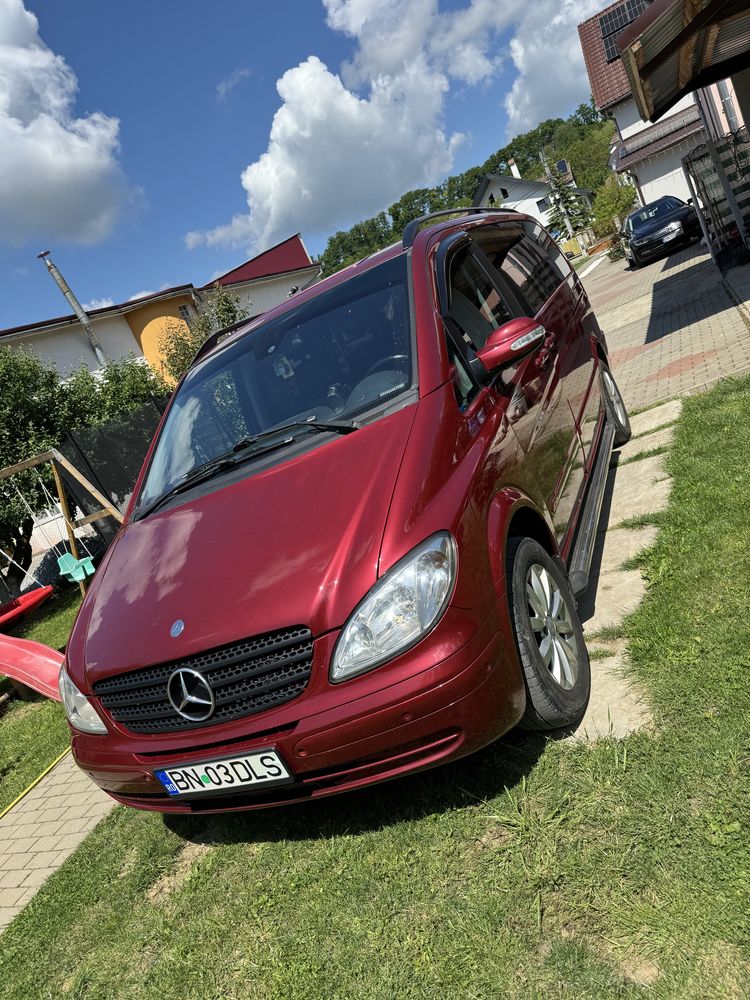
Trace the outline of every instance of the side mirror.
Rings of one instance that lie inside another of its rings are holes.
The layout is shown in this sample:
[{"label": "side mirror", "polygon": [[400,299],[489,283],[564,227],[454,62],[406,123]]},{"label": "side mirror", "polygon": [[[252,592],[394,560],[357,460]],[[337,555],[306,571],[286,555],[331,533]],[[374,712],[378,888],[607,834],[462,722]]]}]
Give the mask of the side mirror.
[{"label": "side mirror", "polygon": [[532,353],[545,341],[546,329],[533,319],[522,317],[508,322],[491,332],[485,344],[476,354],[477,359],[488,373],[521,359]]},{"label": "side mirror", "polygon": [[693,205],[693,200],[692,198],[688,198],[687,200],[687,204],[691,206]]}]

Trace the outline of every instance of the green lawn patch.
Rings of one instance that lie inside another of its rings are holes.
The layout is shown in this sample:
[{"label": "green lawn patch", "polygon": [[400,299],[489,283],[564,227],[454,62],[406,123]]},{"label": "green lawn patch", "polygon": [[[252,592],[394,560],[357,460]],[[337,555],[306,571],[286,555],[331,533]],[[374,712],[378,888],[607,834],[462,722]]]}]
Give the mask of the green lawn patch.
[{"label": "green lawn patch", "polygon": [[81,601],[81,594],[77,585],[58,593],[21,620],[10,634],[45,644],[61,651],[64,650]]},{"label": "green lawn patch", "polygon": [[[69,733],[62,706],[39,696],[31,701],[13,700],[0,717],[0,812],[14,799],[69,745]],[[57,649],[64,649],[71,628],[81,600],[80,592],[76,586],[51,599],[21,621],[11,634],[43,643]],[[8,682],[0,678],[4,691]]]},{"label": "green lawn patch", "polygon": [[750,618],[746,610],[750,562],[750,446],[741,429],[750,425],[750,379],[724,382],[708,394],[687,399],[667,463],[674,480],[672,497],[645,568],[650,587],[641,608],[625,623],[635,677],[651,696],[654,730],[588,744],[515,734],[451,767],[309,807],[165,824],[159,816],[118,809],[99,826],[3,935],[0,977],[8,1000],[32,997],[185,1000],[328,1000],[586,998],[738,998],[747,994],[750,932],[750,781]]}]

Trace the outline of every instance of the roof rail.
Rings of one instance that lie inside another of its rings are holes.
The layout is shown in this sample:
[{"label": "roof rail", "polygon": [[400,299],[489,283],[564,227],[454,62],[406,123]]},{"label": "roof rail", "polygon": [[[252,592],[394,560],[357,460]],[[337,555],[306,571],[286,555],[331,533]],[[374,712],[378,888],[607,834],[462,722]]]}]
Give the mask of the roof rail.
[{"label": "roof rail", "polygon": [[241,326],[250,322],[250,318],[244,318],[210,335],[197,350],[189,366],[188,371],[203,357],[212,350],[226,337],[235,331]]},{"label": "roof rail", "polygon": [[515,212],[515,209],[504,207],[457,207],[450,209],[445,209],[426,214],[410,221],[403,230],[402,243],[404,249],[409,249],[413,244],[415,238],[422,224],[432,219],[450,215],[469,215],[485,213],[502,214]]}]

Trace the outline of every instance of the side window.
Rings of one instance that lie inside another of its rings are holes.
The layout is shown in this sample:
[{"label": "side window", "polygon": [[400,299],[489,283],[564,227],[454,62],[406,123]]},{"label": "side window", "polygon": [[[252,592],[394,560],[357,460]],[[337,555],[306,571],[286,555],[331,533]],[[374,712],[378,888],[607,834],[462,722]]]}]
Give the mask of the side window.
[{"label": "side window", "polygon": [[449,358],[455,373],[454,384],[457,401],[460,409],[464,410],[479,389],[471,375],[467,364],[456,345],[452,337],[448,334],[447,341]]},{"label": "side window", "polygon": [[560,285],[563,279],[561,271],[554,265],[545,251],[528,236],[524,237],[508,250],[499,264],[500,271],[518,288],[535,316],[541,310],[547,301]]},{"label": "side window", "polygon": [[512,319],[513,314],[486,272],[469,250],[462,250],[452,262],[449,282],[450,316],[462,333],[465,340],[475,351],[484,346],[491,331]]}]

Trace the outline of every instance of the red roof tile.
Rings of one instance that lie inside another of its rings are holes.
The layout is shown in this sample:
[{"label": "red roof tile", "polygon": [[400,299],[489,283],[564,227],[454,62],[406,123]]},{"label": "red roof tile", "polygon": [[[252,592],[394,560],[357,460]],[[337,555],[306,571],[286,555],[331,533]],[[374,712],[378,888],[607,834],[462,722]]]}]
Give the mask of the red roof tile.
[{"label": "red roof tile", "polygon": [[579,35],[595,105],[600,111],[630,96],[631,90],[626,71],[621,59],[608,63],[606,57],[600,22],[602,15],[624,5],[627,0],[618,0],[578,26]]},{"label": "red roof tile", "polygon": [[210,284],[228,285],[297,270],[312,266],[312,262],[298,233],[215,279]]}]

